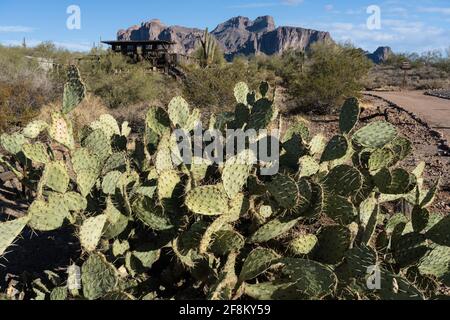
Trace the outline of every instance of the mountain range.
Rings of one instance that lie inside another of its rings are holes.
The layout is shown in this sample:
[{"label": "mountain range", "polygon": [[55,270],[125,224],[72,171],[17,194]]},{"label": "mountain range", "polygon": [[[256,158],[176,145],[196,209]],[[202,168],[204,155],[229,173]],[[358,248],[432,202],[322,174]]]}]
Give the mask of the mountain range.
[{"label": "mountain range", "polygon": [[[334,42],[329,32],[315,30],[298,27],[281,26],[277,27],[272,16],[263,16],[252,20],[246,17],[238,16],[218,25],[215,29],[210,32],[224,51],[226,58],[230,60],[237,55],[256,55],[261,54],[270,55],[281,54],[289,49],[306,51],[313,44],[319,42]],[[159,40],[170,41],[174,43],[172,51],[179,54],[190,55],[195,51],[199,44],[199,40],[204,35],[204,30],[179,26],[167,26],[159,20],[155,19],[117,32],[117,39],[121,41],[134,40]],[[391,52],[390,48],[380,47],[372,54],[366,55],[376,63],[383,62]]]}]

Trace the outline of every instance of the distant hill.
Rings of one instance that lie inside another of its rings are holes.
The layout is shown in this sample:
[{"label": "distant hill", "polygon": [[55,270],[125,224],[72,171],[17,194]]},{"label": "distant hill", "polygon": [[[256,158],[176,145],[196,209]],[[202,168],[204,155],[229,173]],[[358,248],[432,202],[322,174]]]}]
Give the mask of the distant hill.
[{"label": "distant hill", "polygon": [[[276,27],[273,17],[267,16],[259,17],[253,21],[246,17],[238,16],[218,25],[211,33],[222,47],[227,57],[230,58],[236,55],[249,55],[262,53],[268,55],[280,54],[289,49],[306,50],[314,43],[318,42],[333,41],[329,33],[320,31],[296,27]],[[152,20],[147,22],[119,31],[117,36],[118,40],[163,40],[175,42],[174,51],[181,54],[191,54],[195,49],[198,43],[198,39],[203,35],[204,30],[179,26],[166,26],[159,20]]]}]

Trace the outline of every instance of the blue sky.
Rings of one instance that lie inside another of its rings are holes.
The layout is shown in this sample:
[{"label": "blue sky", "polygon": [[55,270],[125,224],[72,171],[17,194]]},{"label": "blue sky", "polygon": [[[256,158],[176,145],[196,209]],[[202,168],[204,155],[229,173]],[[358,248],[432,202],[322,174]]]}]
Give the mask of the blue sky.
[{"label": "blue sky", "polygon": [[[359,47],[372,51],[381,45],[388,45],[398,52],[412,51],[421,52],[433,49],[445,50],[450,47],[450,0],[444,0],[349,0],[345,1],[319,0],[169,0],[162,1],[148,0],[70,0],[40,0],[0,0],[0,43],[6,45],[20,44],[25,36],[28,44],[33,45],[43,41],[52,41],[59,46],[75,50],[87,50],[100,39],[114,39],[118,30],[156,18],[168,25],[174,24],[202,28],[212,28],[231,17],[239,15],[255,18],[262,15],[272,15],[277,25],[290,25],[329,31],[335,40],[342,41],[349,40]],[[69,5],[78,5],[81,10],[81,30],[67,30],[66,22],[69,15],[66,11]],[[366,9],[371,5],[377,5],[381,10],[381,30],[368,30],[367,25],[368,14]]]}]

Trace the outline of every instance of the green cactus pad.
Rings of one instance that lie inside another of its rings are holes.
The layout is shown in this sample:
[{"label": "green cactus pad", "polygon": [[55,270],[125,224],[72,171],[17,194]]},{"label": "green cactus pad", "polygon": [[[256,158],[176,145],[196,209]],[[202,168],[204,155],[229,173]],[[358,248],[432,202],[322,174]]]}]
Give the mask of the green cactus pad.
[{"label": "green cactus pad", "polygon": [[196,158],[194,157],[191,164],[188,167],[192,177],[193,178],[195,182],[199,182],[205,179],[208,169],[212,163],[211,161],[201,158]]},{"label": "green cactus pad", "polygon": [[100,165],[99,159],[94,155],[87,149],[83,148],[77,148],[72,154],[71,160],[72,164],[72,167],[75,173],[81,172],[83,170],[88,170],[99,171]]},{"label": "green cactus pad", "polygon": [[65,118],[62,114],[58,113],[52,113],[51,117],[52,121],[49,130],[49,134],[52,139],[57,142],[61,144],[69,149],[73,149],[75,145],[73,134],[73,129],[71,121]]},{"label": "green cactus pad", "polygon": [[328,226],[323,228],[320,232],[318,236],[318,244],[315,249],[313,253],[314,258],[319,261],[328,264],[334,265],[340,263],[344,257],[346,253],[350,247],[351,243],[351,235],[350,231],[347,227],[339,226]]},{"label": "green cactus pad", "polygon": [[229,208],[228,203],[228,198],[222,186],[220,184],[215,186],[204,186],[196,188],[188,192],[186,198],[185,203],[189,210],[197,214],[203,215],[207,215],[211,216],[224,214],[228,213]]},{"label": "green cactus pad", "polygon": [[68,291],[67,287],[57,287],[53,289],[50,294],[50,300],[53,301],[63,301],[67,300],[68,296]]},{"label": "green cactus pad", "polygon": [[124,153],[116,152],[118,153],[113,153],[106,161],[103,168],[102,172],[103,176],[112,171],[123,171],[126,167],[127,163],[126,154]]},{"label": "green cactus pad", "polygon": [[26,217],[18,219],[0,223],[0,257],[4,255],[8,247],[10,247],[18,236],[19,236],[29,221],[29,217]]},{"label": "green cactus pad", "polygon": [[346,253],[346,259],[348,270],[352,276],[358,278],[362,278],[366,277],[368,272],[369,268],[377,265],[378,259],[376,251],[369,247],[370,246],[362,245],[351,249]]},{"label": "green cactus pad", "polygon": [[318,239],[315,235],[299,235],[299,236],[290,242],[289,247],[290,251],[295,255],[306,255],[310,253],[314,248],[317,245]]},{"label": "green cactus pad", "polygon": [[107,215],[100,215],[95,217],[89,218],[84,221],[80,229],[80,241],[82,246],[86,251],[90,252],[95,251],[101,239],[103,230],[107,220]]},{"label": "green cactus pad", "polygon": [[291,177],[279,174],[280,175],[275,176],[273,180],[267,185],[269,191],[275,199],[280,206],[287,209],[292,209],[296,207],[299,203],[299,191],[297,183]]},{"label": "green cactus pad", "polygon": [[408,172],[403,169],[396,169],[391,172],[388,169],[384,168],[377,173],[374,177],[374,181],[380,192],[384,194],[392,194],[401,195],[407,193],[412,190],[411,185],[411,176]]},{"label": "green cactus pad", "polygon": [[347,139],[343,136],[338,136],[340,135],[333,137],[326,146],[324,151],[321,157],[321,162],[327,162],[337,160],[342,158],[346,156],[349,148],[349,145]]},{"label": "green cactus pad", "polygon": [[154,132],[159,136],[162,136],[170,127],[170,120],[168,115],[163,109],[156,107],[150,107],[146,115],[146,126]]},{"label": "green cactus pad", "polygon": [[356,210],[354,206],[346,197],[331,194],[326,196],[324,201],[324,205],[323,212],[330,218],[334,220],[334,221],[343,225],[347,225],[351,223],[355,220],[356,216]]},{"label": "green cactus pad", "polygon": [[437,195],[438,194],[440,181],[438,180],[433,186],[426,194],[423,200],[421,201],[420,206],[423,208],[425,208],[431,205],[434,201]]},{"label": "green cactus pad", "polygon": [[162,136],[160,143],[159,143],[155,161],[155,166],[158,173],[168,170],[172,170],[174,167],[172,160],[171,141],[171,137],[170,133],[167,133]]},{"label": "green cactus pad", "polygon": [[264,98],[266,96],[269,90],[269,86],[268,82],[264,81],[260,83],[259,89],[261,94]]},{"label": "green cactus pad", "polygon": [[170,102],[168,107],[168,111],[169,117],[174,126],[179,126],[180,128],[184,128],[187,123],[190,116],[190,112],[188,102],[187,104],[186,100],[181,97],[174,97]]},{"label": "green cactus pad", "polygon": [[292,126],[288,128],[284,136],[283,141],[284,142],[291,140],[294,135],[299,135],[305,143],[306,142],[310,140],[310,133],[309,129],[306,124],[301,120],[300,120]]},{"label": "green cactus pad", "polygon": [[109,114],[105,114],[100,116],[99,120],[94,122],[90,125],[90,127],[93,131],[100,130],[102,131],[109,140],[115,135],[121,135],[121,131],[119,126],[115,118]]},{"label": "green cactus pad", "polygon": [[37,143],[31,144],[26,143],[22,147],[23,152],[26,157],[36,163],[41,164],[46,164],[50,161],[50,157],[47,151],[47,146],[42,143],[38,142]]},{"label": "green cactus pad", "polygon": [[56,200],[58,198],[50,198],[48,202],[40,200],[35,200],[31,205],[28,210],[28,215],[29,219],[28,225],[33,229],[39,231],[45,232],[49,231],[53,231],[62,227],[64,221],[69,215],[68,209]]},{"label": "green cactus pad", "polygon": [[370,156],[369,162],[368,163],[368,167],[371,173],[375,174],[380,170],[386,167],[389,167],[393,162],[395,158],[394,152],[392,150],[385,148],[381,149],[378,149],[373,152]]},{"label": "green cactus pad", "polygon": [[46,165],[43,177],[46,186],[55,191],[61,193],[66,193],[70,180],[70,178],[64,163],[60,162],[51,162]]},{"label": "green cactus pad", "polygon": [[27,138],[32,139],[36,139],[42,132],[48,128],[48,124],[44,121],[40,120],[36,120],[36,121],[31,122],[23,129],[22,134]]},{"label": "green cactus pad", "polygon": [[83,288],[83,294],[86,299],[91,300],[95,300],[100,298],[115,289],[118,284],[118,279],[117,272],[113,265],[107,262],[105,256],[98,254],[92,254],[82,266],[81,270],[82,274],[81,273]]},{"label": "green cactus pad", "polygon": [[225,191],[230,199],[233,199],[241,191],[243,187],[247,182],[250,172],[251,166],[241,157],[237,156],[229,159],[225,164],[222,175],[223,184]]},{"label": "green cactus pad", "polygon": [[289,258],[285,258],[280,261],[286,265],[281,272],[290,280],[295,283],[295,288],[297,289],[298,295],[307,297],[310,299],[320,299],[332,293],[336,289],[338,280],[331,268],[327,266],[311,260]]},{"label": "green cactus pad", "polygon": [[176,187],[180,184],[181,180],[179,176],[177,171],[173,170],[166,170],[161,172],[158,178],[158,197],[161,202],[165,199],[170,199],[173,197]]},{"label": "green cactus pad", "polygon": [[112,171],[107,174],[103,179],[102,184],[102,190],[105,194],[110,195],[114,195],[118,186],[118,183],[122,175],[122,173],[118,171]]},{"label": "green cactus pad", "polygon": [[415,206],[411,214],[411,220],[413,227],[414,231],[418,233],[422,232],[428,225],[430,219],[430,215],[429,211],[418,206]]},{"label": "green cactus pad", "polygon": [[325,142],[326,138],[321,134],[318,134],[312,138],[309,144],[310,152],[311,155],[313,156],[322,154],[326,146]]},{"label": "green cactus pad", "polygon": [[390,147],[391,148],[393,152],[395,157],[394,158],[396,162],[402,161],[403,160],[407,158],[411,153],[413,149],[413,147],[411,141],[406,138],[402,137],[397,137],[391,142]]},{"label": "green cactus pad", "polygon": [[299,175],[300,173],[300,177],[309,177],[314,175],[320,170],[320,166],[319,164],[313,157],[309,156],[305,156],[301,158],[300,158],[299,162],[300,170]]},{"label": "green cactus pad", "polygon": [[250,237],[249,241],[252,243],[263,243],[271,240],[281,236],[286,233],[294,227],[301,219],[294,219],[294,220],[283,218],[278,218],[268,222],[259,229]]},{"label": "green cactus pad", "polygon": [[112,247],[112,252],[115,257],[119,257],[125,255],[125,254],[129,249],[130,251],[130,245],[128,241],[126,240],[123,241],[119,240],[115,240]]},{"label": "green cactus pad", "polygon": [[107,160],[112,152],[110,140],[108,138],[105,134],[103,130],[99,129],[94,131],[90,134],[82,142],[82,146],[88,150],[89,150],[91,154],[96,156],[101,163]]},{"label": "green cactus pad", "polygon": [[250,253],[246,259],[243,266],[239,276],[239,279],[241,282],[246,281],[253,279],[257,277],[266,271],[279,260],[280,256],[272,250],[263,248],[257,248]]},{"label": "green cactus pad", "polygon": [[9,153],[13,155],[15,155],[21,152],[22,150],[22,145],[27,144],[27,140],[22,134],[18,133],[11,134],[11,135],[5,133],[0,136],[0,143],[3,149],[4,149]]},{"label": "green cactus pad", "polygon": [[370,124],[356,132],[353,137],[353,141],[357,144],[364,147],[373,148],[382,148],[386,145],[394,140],[397,136],[397,131],[395,127],[389,123],[384,121],[379,121]]},{"label": "green cactus pad", "polygon": [[285,281],[274,281],[272,282],[266,282],[255,284],[245,284],[244,289],[244,294],[249,297],[255,300],[265,301],[272,300],[301,300],[305,298],[305,296],[301,295],[298,291],[293,282]]},{"label": "green cactus pad", "polygon": [[134,213],[140,221],[150,228],[157,231],[163,231],[172,229],[173,227],[168,217],[163,213],[162,208],[158,207],[149,199],[145,197],[141,196],[134,201],[132,208]]},{"label": "green cactus pad", "polygon": [[354,129],[358,122],[361,110],[358,99],[354,98],[349,98],[351,99],[347,99],[342,108],[340,116],[340,129],[342,134],[348,134]]},{"label": "green cactus pad", "polygon": [[68,192],[63,195],[63,200],[62,200],[64,204],[69,211],[77,212],[81,212],[87,209],[87,202],[86,198],[79,194],[75,192]]},{"label": "green cactus pad", "polygon": [[346,165],[339,165],[341,166],[334,167],[325,178],[323,184],[326,192],[339,195],[346,197],[351,196],[357,193],[362,187],[363,182],[363,178],[360,172],[356,169],[350,166]]},{"label": "green cactus pad", "polygon": [[427,246],[426,239],[424,235],[416,233],[409,233],[402,236],[395,240],[391,240],[392,242],[393,256],[395,260],[400,267],[406,267],[417,264],[420,260],[429,250]]},{"label": "green cactus pad", "polygon": [[220,230],[214,234],[214,238],[210,250],[215,254],[221,256],[225,256],[233,252],[238,252],[244,247],[245,243],[245,238],[237,232],[232,230]]},{"label": "green cactus pad", "polygon": [[432,227],[430,228],[426,234],[427,239],[428,239],[439,245],[446,246],[450,247],[450,216],[447,216],[443,218],[437,223]]},{"label": "green cactus pad", "polygon": [[95,185],[98,177],[98,173],[95,171],[88,169],[90,170],[81,170],[81,171],[77,173],[77,182],[78,188],[80,192],[83,197],[87,197],[91,192]]},{"label": "green cactus pad", "polygon": [[109,240],[117,237],[123,233],[126,229],[128,225],[129,221],[128,217],[124,215],[115,207],[109,198],[107,201],[107,207],[103,213],[107,218],[103,231],[103,237]]},{"label": "green cactus pad", "polygon": [[262,98],[256,102],[252,110],[249,120],[248,127],[257,130],[266,129],[267,127],[272,121],[276,115],[276,111],[274,107],[272,102],[265,98]]},{"label": "green cactus pad", "polygon": [[424,275],[430,275],[440,279],[446,278],[448,282],[448,278],[450,273],[450,247],[446,246],[438,246],[435,248],[424,257],[421,260],[418,267],[421,274]]},{"label": "green cactus pad", "polygon": [[236,99],[237,102],[243,104],[247,104],[247,96],[249,93],[249,89],[246,83],[244,82],[240,82],[238,83],[237,83],[234,89],[234,95]]},{"label": "green cactus pad", "polygon": [[73,66],[69,66],[68,75],[68,80],[64,87],[63,103],[62,110],[62,114],[68,114],[73,110],[82,102],[86,95],[86,91],[85,86],[81,80],[78,68],[72,65]]}]

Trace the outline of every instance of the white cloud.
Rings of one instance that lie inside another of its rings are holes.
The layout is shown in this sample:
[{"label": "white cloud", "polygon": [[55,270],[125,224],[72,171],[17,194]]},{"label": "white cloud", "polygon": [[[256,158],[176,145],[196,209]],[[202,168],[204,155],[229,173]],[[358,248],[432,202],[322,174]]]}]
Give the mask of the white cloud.
[{"label": "white cloud", "polygon": [[285,5],[292,6],[296,6],[303,3],[303,0],[282,0],[282,4]]},{"label": "white cloud", "polygon": [[0,26],[0,33],[29,33],[34,31],[34,28],[23,26]]}]

